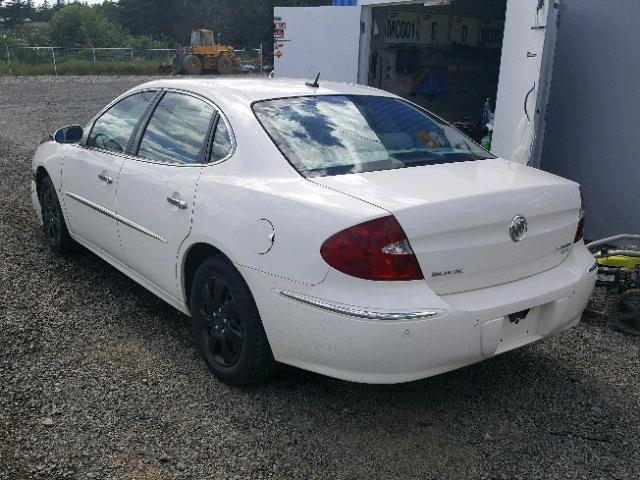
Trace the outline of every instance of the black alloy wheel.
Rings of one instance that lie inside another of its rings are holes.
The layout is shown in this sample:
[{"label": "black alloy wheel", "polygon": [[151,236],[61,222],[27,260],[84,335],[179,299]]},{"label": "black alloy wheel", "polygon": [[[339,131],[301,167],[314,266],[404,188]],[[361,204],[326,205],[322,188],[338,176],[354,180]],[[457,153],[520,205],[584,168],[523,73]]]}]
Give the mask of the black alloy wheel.
[{"label": "black alloy wheel", "polygon": [[251,291],[241,275],[231,262],[221,254],[207,259],[198,267],[191,286],[190,301],[193,337],[204,360],[212,373],[223,382],[234,385],[244,385],[262,381],[272,374],[276,366],[262,322]]},{"label": "black alloy wheel", "polygon": [[231,367],[238,361],[243,345],[243,326],[234,304],[234,298],[227,284],[222,278],[211,277],[204,283],[201,294],[203,300],[200,311],[201,319],[201,333],[204,337],[208,348],[205,353],[209,360],[223,367]]}]

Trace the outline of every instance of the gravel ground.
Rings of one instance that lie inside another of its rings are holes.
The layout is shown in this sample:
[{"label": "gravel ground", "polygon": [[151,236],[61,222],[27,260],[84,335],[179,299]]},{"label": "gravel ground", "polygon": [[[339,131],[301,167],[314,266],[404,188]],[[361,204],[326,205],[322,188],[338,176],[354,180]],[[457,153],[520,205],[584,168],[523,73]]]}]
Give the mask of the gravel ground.
[{"label": "gravel ground", "polygon": [[638,340],[615,332],[607,323],[590,318],[573,330],[543,342],[458,371],[410,384],[395,386],[367,386],[343,382],[285,367],[270,384],[244,390],[227,387],[210,376],[190,340],[187,319],[87,251],[61,258],[46,251],[29,200],[29,161],[40,140],[57,126],[85,122],[106,102],[144,78],[86,78],[0,80],[0,479],[43,478],[151,479],[196,478],[283,478],[326,479],[369,478],[436,479],[459,478],[626,478],[640,478],[640,352]]}]

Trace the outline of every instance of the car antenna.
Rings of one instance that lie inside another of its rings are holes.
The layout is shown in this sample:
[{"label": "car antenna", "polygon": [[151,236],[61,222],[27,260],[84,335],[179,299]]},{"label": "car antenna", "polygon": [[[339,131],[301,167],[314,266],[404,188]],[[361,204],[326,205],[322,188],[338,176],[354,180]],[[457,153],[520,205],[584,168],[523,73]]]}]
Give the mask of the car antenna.
[{"label": "car antenna", "polygon": [[313,83],[307,82],[306,81],[305,85],[313,88],[319,88],[320,86],[319,84],[320,72],[319,72],[316,77],[315,81]]}]

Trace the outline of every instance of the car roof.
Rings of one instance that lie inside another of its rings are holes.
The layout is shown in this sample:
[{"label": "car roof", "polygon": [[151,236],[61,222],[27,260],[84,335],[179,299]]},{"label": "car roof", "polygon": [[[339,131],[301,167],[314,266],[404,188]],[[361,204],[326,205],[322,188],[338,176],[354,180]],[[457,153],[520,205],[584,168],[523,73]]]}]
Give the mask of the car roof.
[{"label": "car roof", "polygon": [[226,97],[227,101],[233,100],[249,104],[257,101],[280,98],[315,95],[360,95],[395,96],[387,92],[375,88],[352,84],[319,80],[320,88],[316,89],[306,85],[307,80],[301,79],[249,78],[227,77],[225,78],[189,78],[160,80],[147,83],[137,88],[172,88],[189,91],[196,93],[213,100],[221,100]]}]

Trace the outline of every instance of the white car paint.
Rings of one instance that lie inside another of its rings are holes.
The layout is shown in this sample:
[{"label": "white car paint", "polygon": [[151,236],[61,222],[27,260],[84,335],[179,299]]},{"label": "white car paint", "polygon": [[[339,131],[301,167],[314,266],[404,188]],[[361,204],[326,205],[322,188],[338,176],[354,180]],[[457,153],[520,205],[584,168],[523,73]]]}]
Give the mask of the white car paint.
[{"label": "white car paint", "polygon": [[[424,176],[416,177],[416,172],[411,169],[403,169],[314,178],[314,182],[352,194],[388,210],[398,219],[409,237],[431,287],[436,293],[445,294],[482,288],[520,279],[555,267],[566,257],[575,235],[580,203],[576,185],[541,171],[498,159],[478,162],[432,165]],[[504,221],[524,212],[529,224],[527,242],[515,243],[505,234]],[[463,273],[433,277],[433,273],[462,268]]]},{"label": "white car paint", "polygon": [[[184,240],[189,235],[195,206],[196,190],[203,168],[195,165],[180,166],[138,161],[126,161],[123,167],[118,185],[118,214],[144,227],[156,236],[152,236],[132,228],[119,228],[121,258],[126,264],[147,278],[152,279],[156,285],[176,298],[181,297],[181,290],[176,281],[176,255]],[[185,202],[186,207],[182,209],[166,202],[169,195]],[[141,192],[144,192],[144,201],[141,201]]]},{"label": "white car paint", "polygon": [[[116,212],[116,190],[114,186],[118,184],[119,175],[125,160],[122,157],[94,150],[81,149],[73,146],[69,146],[60,150],[67,150],[64,154],[61,168],[68,174],[61,176],[61,190],[85,198],[106,209]],[[116,220],[105,216],[97,210],[87,209],[85,205],[75,201],[64,201],[68,223],[74,225],[74,234],[95,246],[106,252],[112,252],[119,257],[119,248],[118,229]],[[110,179],[114,183],[109,184],[103,181],[87,181],[87,179],[97,180],[99,175],[104,175],[104,178]]]},{"label": "white car paint", "polygon": [[[578,322],[595,283],[594,260],[581,242],[573,243],[580,205],[578,185],[536,170],[498,159],[329,177],[303,178],[293,169],[260,126],[250,107],[253,101],[310,94],[358,94],[391,96],[375,89],[328,82],[313,90],[299,80],[162,80],[139,86],[122,97],[143,89],[174,89],[198,94],[216,104],[233,132],[235,149],[229,159],[202,166],[157,164],[125,155],[105,154],[77,145],[59,145],[49,141],[40,146],[33,160],[34,174],[45,168],[57,190],[72,237],[182,312],[189,314],[185,285],[185,262],[191,249],[203,243],[219,249],[234,263],[253,293],[275,360],[335,377],[358,382],[393,383],[419,379],[478,361],[549,336]],[[320,255],[321,244],[337,231],[391,214],[400,221],[416,251],[426,280],[392,282],[359,280],[331,268]],[[530,216],[529,240],[516,245],[508,237],[508,223],[516,213]],[[531,308],[531,314],[520,324],[511,323],[505,315]],[[464,273],[435,278],[432,273],[462,265]],[[177,194],[188,206],[184,209],[168,204],[165,197]],[[78,205],[74,195],[97,204],[93,207]],[[114,182],[110,184],[97,179],[104,169]],[[40,211],[34,184],[33,206]]]}]

